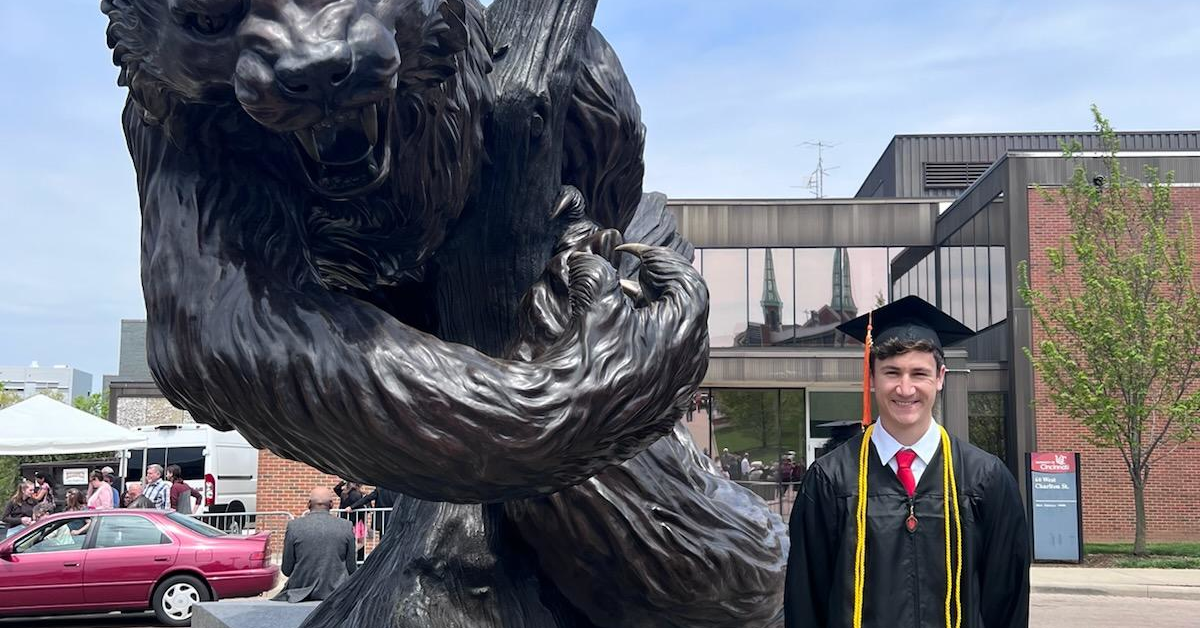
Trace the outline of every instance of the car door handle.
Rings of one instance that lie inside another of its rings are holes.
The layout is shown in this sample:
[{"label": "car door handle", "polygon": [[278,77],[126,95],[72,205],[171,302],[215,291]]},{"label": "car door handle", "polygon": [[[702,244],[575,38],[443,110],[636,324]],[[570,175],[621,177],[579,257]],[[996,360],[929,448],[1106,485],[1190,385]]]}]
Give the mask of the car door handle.
[{"label": "car door handle", "polygon": [[165,562],[169,561],[170,558],[167,556],[158,556],[154,558],[155,563],[156,562]]},{"label": "car door handle", "polygon": [[64,567],[78,567],[80,563],[74,562],[65,562],[63,563]]}]

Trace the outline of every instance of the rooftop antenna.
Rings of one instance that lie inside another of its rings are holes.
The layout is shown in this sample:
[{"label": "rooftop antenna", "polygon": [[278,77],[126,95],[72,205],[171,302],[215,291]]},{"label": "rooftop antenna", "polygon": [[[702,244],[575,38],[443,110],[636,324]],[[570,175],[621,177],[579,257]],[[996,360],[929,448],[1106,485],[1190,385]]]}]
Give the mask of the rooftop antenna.
[{"label": "rooftop antenna", "polygon": [[796,146],[812,147],[816,147],[818,154],[818,161],[817,168],[810,173],[808,180],[805,186],[810,192],[814,193],[816,198],[824,198],[824,180],[831,170],[838,169],[838,165],[827,168],[824,166],[823,155],[824,148],[833,148],[839,145],[818,140],[816,141],[805,141]]}]

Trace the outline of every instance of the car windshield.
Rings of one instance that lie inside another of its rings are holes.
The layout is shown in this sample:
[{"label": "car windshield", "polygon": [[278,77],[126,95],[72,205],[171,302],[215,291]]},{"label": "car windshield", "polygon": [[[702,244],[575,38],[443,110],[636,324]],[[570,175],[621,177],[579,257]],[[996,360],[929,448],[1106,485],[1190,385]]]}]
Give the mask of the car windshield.
[{"label": "car windshield", "polygon": [[226,536],[226,533],[194,518],[176,513],[170,513],[166,516],[173,521],[195,532],[208,537],[217,537]]}]

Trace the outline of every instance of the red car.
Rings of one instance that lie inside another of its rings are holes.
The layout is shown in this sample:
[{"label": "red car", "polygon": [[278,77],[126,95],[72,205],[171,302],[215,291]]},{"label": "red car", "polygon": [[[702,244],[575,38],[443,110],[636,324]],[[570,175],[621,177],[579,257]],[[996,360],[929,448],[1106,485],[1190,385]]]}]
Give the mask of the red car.
[{"label": "red car", "polygon": [[190,517],[167,511],[121,509],[66,512],[48,516],[0,543],[0,616],[23,616],[83,612],[153,609],[160,622],[174,627],[190,624],[193,603],[221,598],[254,596],[273,588],[279,568],[269,563],[269,532],[248,536],[230,535]]}]

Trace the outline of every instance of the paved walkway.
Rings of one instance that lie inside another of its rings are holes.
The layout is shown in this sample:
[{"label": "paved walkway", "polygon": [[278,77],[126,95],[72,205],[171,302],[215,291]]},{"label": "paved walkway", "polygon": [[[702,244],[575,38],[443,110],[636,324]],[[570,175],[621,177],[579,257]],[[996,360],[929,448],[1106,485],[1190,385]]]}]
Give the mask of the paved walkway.
[{"label": "paved walkway", "polygon": [[1031,598],[1029,628],[1196,628],[1200,617],[1200,601],[1153,598],[1071,595],[1052,595],[1034,594]]},{"label": "paved walkway", "polygon": [[1034,593],[1049,594],[1098,595],[1127,597],[1160,598],[1200,601],[1200,570],[1184,569],[1136,569],[1063,567],[1051,566],[1033,566],[1031,570],[1031,588]]}]

